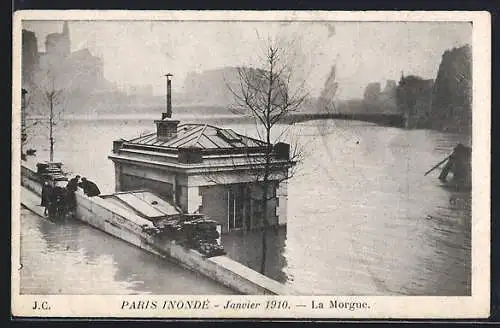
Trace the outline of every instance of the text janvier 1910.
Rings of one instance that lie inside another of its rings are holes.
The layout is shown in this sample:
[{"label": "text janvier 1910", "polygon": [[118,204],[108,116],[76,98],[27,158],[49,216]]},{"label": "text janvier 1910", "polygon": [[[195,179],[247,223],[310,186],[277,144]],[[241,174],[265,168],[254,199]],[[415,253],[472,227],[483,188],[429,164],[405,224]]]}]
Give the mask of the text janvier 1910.
[{"label": "text janvier 1910", "polygon": [[165,300],[161,301],[155,300],[137,300],[133,301],[123,300],[120,306],[122,310],[206,310],[214,309],[233,310],[287,310],[296,307],[306,307],[314,310],[331,309],[353,311],[371,309],[367,302],[357,301],[347,301],[334,299],[330,300],[313,300],[309,302],[301,302],[293,304],[287,300],[275,300],[275,299],[260,301],[250,301],[252,300],[240,301],[226,300],[219,303],[214,303],[207,299],[196,299],[192,300]]}]

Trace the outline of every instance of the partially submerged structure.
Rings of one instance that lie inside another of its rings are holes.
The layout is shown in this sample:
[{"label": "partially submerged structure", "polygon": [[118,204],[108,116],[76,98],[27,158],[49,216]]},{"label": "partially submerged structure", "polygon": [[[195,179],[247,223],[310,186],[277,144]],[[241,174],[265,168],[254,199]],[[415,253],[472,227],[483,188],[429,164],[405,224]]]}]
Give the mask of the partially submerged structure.
[{"label": "partially submerged structure", "polygon": [[[172,119],[171,90],[170,74],[167,78],[167,112],[162,114],[161,120],[155,121],[156,132],[129,140],[116,140],[113,144],[113,151],[109,158],[114,162],[115,172],[115,188],[116,192],[140,189],[150,190],[161,197],[174,203],[185,213],[202,213],[221,224],[223,232],[241,229],[252,229],[262,226],[262,184],[259,180],[266,161],[265,155],[267,144],[263,141],[239,134],[232,130],[221,128],[206,124],[181,124],[178,120]],[[270,166],[270,176],[271,196],[268,200],[268,212],[269,224],[286,225],[287,190],[286,179],[289,170],[295,163],[290,160],[290,149],[288,144],[281,143],[274,146]]]},{"label": "partially submerged structure", "polygon": [[[472,180],[471,173],[472,151],[471,147],[467,147],[462,144],[458,144],[454,149],[452,154],[448,157],[445,165],[441,171],[439,178],[442,182],[453,188],[457,189],[470,189],[472,185]],[[453,173],[453,177],[451,180],[447,180],[448,174]]]}]

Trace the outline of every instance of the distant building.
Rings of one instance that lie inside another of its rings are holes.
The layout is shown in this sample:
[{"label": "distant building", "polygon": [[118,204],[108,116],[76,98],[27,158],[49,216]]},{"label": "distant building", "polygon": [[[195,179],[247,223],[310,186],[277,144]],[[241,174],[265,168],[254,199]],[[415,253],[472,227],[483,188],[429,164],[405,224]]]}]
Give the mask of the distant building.
[{"label": "distant building", "polygon": [[78,80],[85,79],[89,83],[95,83],[98,87],[102,84],[104,80],[103,69],[103,60],[100,58],[91,54],[89,50],[85,48],[71,53],[67,60],[68,62],[69,68],[74,70]]},{"label": "distant building", "polygon": [[379,99],[379,98],[381,91],[381,84],[378,82],[374,82],[368,84],[365,89],[363,99],[365,103],[370,104],[375,104]]},{"label": "distant building", "polygon": [[396,96],[397,92],[397,85],[396,81],[392,80],[387,80],[384,88],[382,92],[380,93],[378,101],[378,105],[380,109],[380,112],[387,113],[391,113],[395,114],[398,113]]},{"label": "distant building", "polygon": [[425,128],[429,127],[429,117],[434,83],[434,79],[425,79],[412,75],[406,76],[402,75],[397,90],[397,101],[398,107],[405,117],[407,128]]},{"label": "distant building", "polygon": [[23,30],[22,68],[23,86],[30,91],[31,110],[36,110],[42,112],[46,109],[44,97],[44,90],[48,88],[64,91],[65,111],[76,113],[91,113],[95,111],[114,111],[124,100],[124,96],[115,85],[106,80],[104,76],[104,63],[101,58],[92,54],[89,49],[85,48],[72,51],[71,46],[70,26],[67,22],[63,22],[62,32],[52,33],[47,36],[45,42],[45,51],[39,52],[37,45],[37,39],[35,33],[31,31]]},{"label": "distant building", "polygon": [[23,58],[22,63],[23,83],[33,83],[41,85],[46,81],[49,74],[57,78],[57,82],[64,86],[65,91],[66,90],[82,93],[87,93],[105,84],[103,72],[103,63],[102,59],[91,54],[89,50],[85,48],[72,52],[71,45],[70,32],[68,22],[63,22],[63,29],[61,33],[52,33],[47,36],[45,42],[45,52],[39,52],[37,45],[37,39],[34,32],[23,30],[22,42],[23,46],[22,53]]},{"label": "distant building", "polygon": [[23,87],[31,88],[30,87],[34,81],[34,73],[37,69],[39,64],[39,54],[38,50],[37,39],[35,33],[24,29],[22,31],[22,82]]},{"label": "distant building", "polygon": [[384,88],[383,93],[391,93],[395,92],[395,90],[397,86],[397,84],[395,80],[387,80]]},{"label": "distant building", "polygon": [[[147,189],[174,203],[187,213],[204,213],[221,224],[224,232],[233,230],[258,228],[262,223],[262,184],[257,177],[262,174],[266,143],[237,133],[230,129],[226,129],[204,124],[183,124],[168,117],[168,111],[162,115],[162,120],[155,121],[157,128],[156,132],[129,140],[116,140],[113,145],[113,153],[108,157],[114,162],[116,191],[125,191],[141,189]],[[286,224],[287,184],[283,179],[294,162],[290,161],[288,144],[277,144],[273,150],[270,183],[271,195],[276,196],[268,201],[268,214],[269,224]]]},{"label": "distant building", "polygon": [[[192,104],[211,106],[229,106],[234,104],[235,100],[233,92],[238,92],[241,87],[240,83],[241,79],[240,74],[243,74],[247,78],[253,80],[252,83],[263,84],[268,83],[267,72],[261,69],[257,69],[249,67],[225,67],[221,68],[206,70],[199,73],[195,72],[191,72],[187,74],[183,88],[185,94],[185,98]],[[288,84],[284,81],[278,81],[282,88],[286,88]]]},{"label": "distant building", "polygon": [[71,52],[71,44],[69,32],[68,22],[63,22],[63,29],[62,33],[52,33],[47,35],[45,43],[46,54],[50,56],[56,60],[61,59],[68,57]]},{"label": "distant building", "polygon": [[396,81],[392,80],[387,80],[385,85],[383,89],[381,87],[381,83],[377,82],[372,83],[368,84],[365,90],[364,94],[363,103],[364,111],[370,113],[376,113],[395,114],[397,113],[396,96],[396,87],[397,89]]},{"label": "distant building", "polygon": [[227,85],[235,85],[238,81],[238,71],[236,67],[225,67],[217,69],[207,70],[200,72],[189,72],[186,77],[183,88],[186,95],[186,99],[195,104],[200,104],[210,106],[227,106],[234,102],[234,96],[229,89]]}]

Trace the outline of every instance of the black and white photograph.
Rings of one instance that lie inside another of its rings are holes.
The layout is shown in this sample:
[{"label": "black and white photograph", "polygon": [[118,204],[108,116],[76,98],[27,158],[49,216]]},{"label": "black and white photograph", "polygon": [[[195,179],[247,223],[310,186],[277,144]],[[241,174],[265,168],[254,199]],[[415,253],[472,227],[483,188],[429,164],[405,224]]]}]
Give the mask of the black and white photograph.
[{"label": "black and white photograph", "polygon": [[[15,16],[13,84],[14,170],[13,186],[18,186],[12,220],[13,308],[26,315],[77,315],[79,304],[72,297],[93,297],[95,301],[85,301],[84,315],[166,316],[265,317],[411,316],[422,305],[421,315],[436,315],[431,304],[441,304],[443,314],[477,316],[489,313],[489,114],[489,15],[479,13],[413,15],[351,13],[320,13],[164,12],[134,14],[97,12],[31,11]],[[414,296],[429,297],[429,303],[415,300]]]}]

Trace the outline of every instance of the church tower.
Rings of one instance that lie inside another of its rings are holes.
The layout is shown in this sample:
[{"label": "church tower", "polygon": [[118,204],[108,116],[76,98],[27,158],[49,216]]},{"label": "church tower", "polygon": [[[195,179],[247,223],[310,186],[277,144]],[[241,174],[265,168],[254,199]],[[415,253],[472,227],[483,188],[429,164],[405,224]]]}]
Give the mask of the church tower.
[{"label": "church tower", "polygon": [[66,20],[63,25],[63,30],[62,34],[69,39],[69,32],[68,23]]},{"label": "church tower", "polygon": [[61,36],[61,41],[60,39],[62,50],[62,54],[64,57],[68,57],[71,52],[71,45],[69,31],[68,22],[64,20],[63,26],[63,30]]},{"label": "church tower", "polygon": [[54,33],[47,35],[46,40],[46,53],[51,56],[53,60],[58,61],[63,59],[69,56],[71,51],[71,47],[70,40],[68,23],[66,20],[63,25],[63,29],[62,33]]}]

